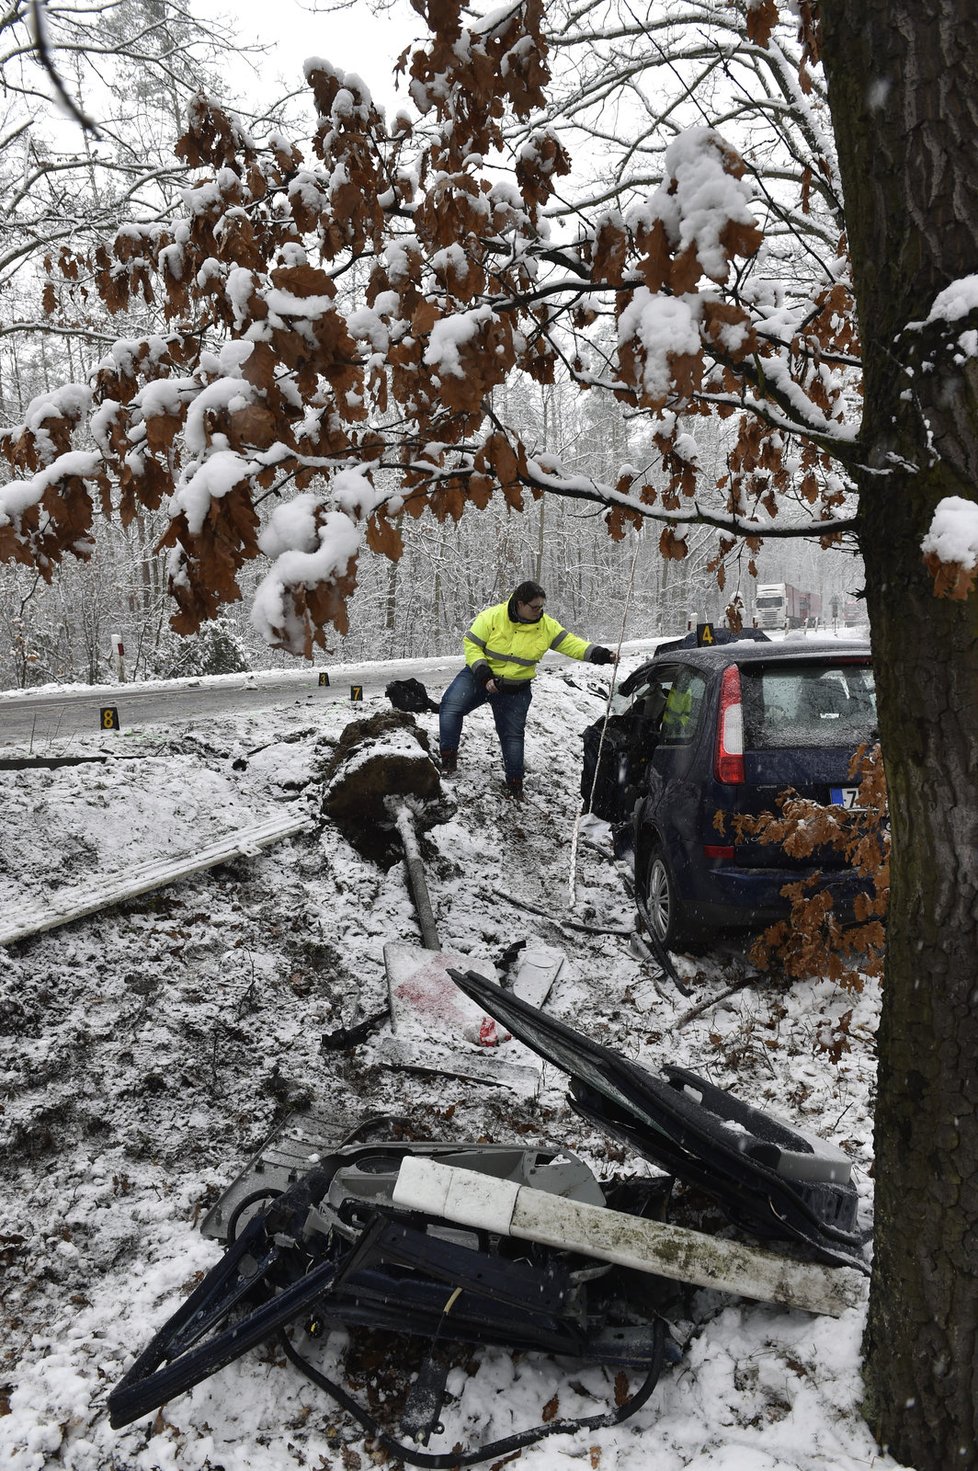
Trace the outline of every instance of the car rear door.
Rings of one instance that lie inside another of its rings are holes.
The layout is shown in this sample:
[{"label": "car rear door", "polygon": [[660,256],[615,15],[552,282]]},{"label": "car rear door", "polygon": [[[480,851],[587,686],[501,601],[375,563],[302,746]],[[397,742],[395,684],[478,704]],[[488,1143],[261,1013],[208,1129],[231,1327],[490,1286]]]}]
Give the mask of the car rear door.
[{"label": "car rear door", "polygon": [[649,763],[647,777],[647,799],[643,810],[646,823],[651,822],[662,841],[679,882],[691,855],[702,844],[703,762],[701,750],[709,735],[709,680],[703,671],[688,664],[677,662],[657,668],[657,677],[665,697],[658,742]]},{"label": "car rear door", "polygon": [[[777,661],[743,664],[740,669],[744,727],[744,786],[735,803],[735,810],[753,812],[776,811],[776,798],[787,789],[823,805],[853,806],[858,781],[849,775],[856,748],[876,739],[876,709],[872,667],[868,658],[828,658],[809,661]],[[772,866],[772,846],[746,842],[737,844],[738,861],[747,866]],[[842,866],[843,859],[833,850],[820,850],[814,860],[822,866]],[[790,859],[779,853],[778,866],[792,866]],[[813,857],[798,861],[810,866]]]},{"label": "car rear door", "polygon": [[582,795],[586,810],[612,825],[629,820],[642,788],[651,757],[659,738],[659,728],[666,697],[651,666],[645,666],[632,674],[613,698],[610,715],[593,723],[583,733]]}]

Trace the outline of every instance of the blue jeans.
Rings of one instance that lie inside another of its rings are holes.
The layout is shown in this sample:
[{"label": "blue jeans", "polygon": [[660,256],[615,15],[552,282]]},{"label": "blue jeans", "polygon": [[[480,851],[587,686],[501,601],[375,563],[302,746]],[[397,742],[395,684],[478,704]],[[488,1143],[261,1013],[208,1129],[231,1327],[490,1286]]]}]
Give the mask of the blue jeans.
[{"label": "blue jeans", "polygon": [[488,694],[467,665],[455,678],[441,697],[439,715],[439,743],[443,750],[458,750],[464,717],[486,703],[490,704],[502,752],[506,780],[522,780],[524,773],[524,731],[532,693],[529,680],[519,686],[494,695]]}]

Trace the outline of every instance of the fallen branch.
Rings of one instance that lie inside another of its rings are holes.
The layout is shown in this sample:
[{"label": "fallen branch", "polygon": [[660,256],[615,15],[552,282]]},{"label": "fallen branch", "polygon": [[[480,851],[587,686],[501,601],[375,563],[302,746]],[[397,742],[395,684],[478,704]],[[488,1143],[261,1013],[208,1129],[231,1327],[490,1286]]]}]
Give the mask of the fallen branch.
[{"label": "fallen branch", "polygon": [[630,936],[632,932],[631,928],[593,926],[583,922],[565,918],[558,920],[547,910],[524,899],[518,899],[504,890],[496,888],[491,891],[498,897],[515,906],[549,920],[557,929],[562,931],[568,928],[593,934],[604,935]]},{"label": "fallen branch", "polygon": [[749,986],[752,981],[752,977],[744,977],[718,995],[703,1001],[690,1009],[677,1019],[670,1030],[677,1030],[709,1009]]}]

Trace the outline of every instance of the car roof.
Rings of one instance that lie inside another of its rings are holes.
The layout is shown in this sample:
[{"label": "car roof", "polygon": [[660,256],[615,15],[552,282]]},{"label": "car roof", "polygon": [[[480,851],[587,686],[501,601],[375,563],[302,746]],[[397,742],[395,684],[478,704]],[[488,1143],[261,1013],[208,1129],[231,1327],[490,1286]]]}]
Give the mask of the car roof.
[{"label": "car roof", "polygon": [[724,666],[729,663],[766,663],[838,656],[870,656],[870,643],[866,640],[842,640],[831,638],[788,639],[759,642],[747,640],[702,647],[661,649],[653,655],[653,661],[679,658],[684,662],[704,663],[710,666]]},{"label": "car roof", "polygon": [[870,659],[871,647],[867,639],[805,638],[800,639],[766,640],[762,642],[746,639],[709,646],[685,646],[685,641],[672,641],[655,652],[650,659],[630,674],[620,685],[621,694],[628,694],[642,683],[643,679],[662,666],[680,663],[711,671],[731,665],[804,663],[814,661],[827,662],[831,659]]}]

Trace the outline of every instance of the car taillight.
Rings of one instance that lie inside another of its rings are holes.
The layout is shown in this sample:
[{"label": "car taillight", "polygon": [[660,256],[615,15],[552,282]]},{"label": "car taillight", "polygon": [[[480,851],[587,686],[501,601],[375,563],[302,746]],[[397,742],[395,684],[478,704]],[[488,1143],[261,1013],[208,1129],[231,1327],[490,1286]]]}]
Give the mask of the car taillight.
[{"label": "car taillight", "polygon": [[721,686],[714,769],[715,779],[725,783],[741,783],[745,781],[741,684],[739,668],[733,664],[724,671]]}]

